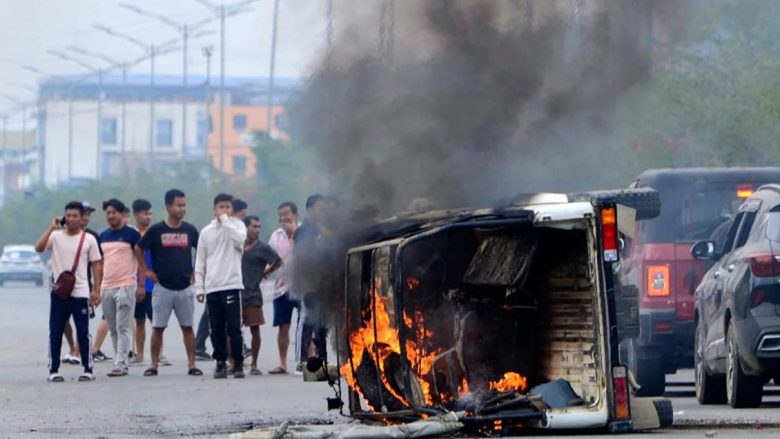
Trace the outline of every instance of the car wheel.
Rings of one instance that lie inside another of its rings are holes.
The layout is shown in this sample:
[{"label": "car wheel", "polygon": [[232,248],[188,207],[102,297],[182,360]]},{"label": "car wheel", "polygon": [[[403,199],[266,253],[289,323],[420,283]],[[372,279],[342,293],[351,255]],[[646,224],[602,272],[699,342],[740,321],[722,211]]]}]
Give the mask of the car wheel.
[{"label": "car wheel", "polygon": [[743,373],[739,359],[739,347],[737,343],[735,324],[733,320],[729,324],[727,335],[727,399],[730,406],[734,408],[751,408],[758,407],[761,403],[763,391],[763,381],[761,378],[748,376]]},{"label": "car wheel", "polygon": [[695,391],[696,397],[700,404],[722,404],[726,402],[726,380],[724,376],[713,376],[707,371],[703,361],[704,347],[704,329],[702,324],[697,323],[695,334],[694,357],[695,385]]},{"label": "car wheel", "polygon": [[627,350],[628,356],[628,367],[632,370],[637,381],[641,387],[636,393],[639,396],[662,396],[665,390],[665,375],[659,359],[639,359],[638,352],[641,348],[637,346],[636,339],[631,339]]}]

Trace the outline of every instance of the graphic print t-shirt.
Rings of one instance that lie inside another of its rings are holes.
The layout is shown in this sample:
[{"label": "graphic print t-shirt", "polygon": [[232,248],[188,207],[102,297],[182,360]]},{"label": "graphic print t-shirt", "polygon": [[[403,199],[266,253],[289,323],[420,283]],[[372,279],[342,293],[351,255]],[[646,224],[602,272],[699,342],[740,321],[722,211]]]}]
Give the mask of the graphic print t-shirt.
[{"label": "graphic print t-shirt", "polygon": [[141,249],[150,252],[153,270],[162,286],[171,290],[183,290],[191,285],[191,277],[193,272],[192,251],[197,245],[199,235],[197,229],[192,225],[186,222],[182,222],[181,226],[177,228],[169,227],[164,221],[154,225],[148,229],[138,244]]}]

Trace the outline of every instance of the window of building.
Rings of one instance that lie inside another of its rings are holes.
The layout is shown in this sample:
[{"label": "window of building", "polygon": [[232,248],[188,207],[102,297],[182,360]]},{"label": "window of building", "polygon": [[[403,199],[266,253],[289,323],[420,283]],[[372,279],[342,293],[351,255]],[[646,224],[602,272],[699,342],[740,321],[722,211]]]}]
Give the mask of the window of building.
[{"label": "window of building", "polygon": [[116,118],[103,118],[100,122],[100,138],[101,144],[108,145],[116,145],[117,141],[117,122]]},{"label": "window of building", "polygon": [[173,143],[173,131],[172,120],[168,119],[164,120],[158,120],[156,130],[156,142],[157,146],[166,146],[170,147]]},{"label": "window of building", "polygon": [[207,141],[207,137],[209,133],[209,124],[210,126],[209,120],[199,120],[197,124],[197,148],[201,149],[205,148]]},{"label": "window of building", "polygon": [[247,162],[246,157],[237,155],[232,157],[233,165],[233,174],[237,176],[246,176],[246,170]]},{"label": "window of building", "polygon": [[236,114],[234,115],[233,116],[233,125],[234,129],[238,132],[242,132],[246,131],[247,119],[245,114]]}]

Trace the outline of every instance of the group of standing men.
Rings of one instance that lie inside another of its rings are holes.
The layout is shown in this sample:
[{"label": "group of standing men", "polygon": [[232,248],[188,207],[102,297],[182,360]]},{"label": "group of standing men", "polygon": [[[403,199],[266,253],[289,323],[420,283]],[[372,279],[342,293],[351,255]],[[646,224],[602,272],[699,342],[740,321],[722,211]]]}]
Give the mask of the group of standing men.
[{"label": "group of standing men", "polygon": [[[294,203],[284,203],[278,208],[280,229],[273,233],[268,245],[259,240],[261,226],[258,217],[245,215],[246,204],[227,194],[218,194],[214,200],[214,219],[199,233],[195,227],[183,220],[186,213],[186,199],[183,191],[172,189],[165,194],[167,219],[151,226],[151,204],[145,200],[137,200],[132,204],[138,228],[127,225],[127,208],[120,200],[112,199],[102,203],[109,227],[96,238],[84,230],[83,217],[88,214],[84,203],[74,201],[66,204],[64,217],[55,217],[35,244],[37,252],[51,251],[52,278],[57,279],[64,271],[73,271],[75,284],[70,297],[63,299],[52,292],[49,325],[49,382],[65,381],[59,372],[62,338],[72,316],[75,324],[83,372],[78,381],[94,380],[89,329],[90,305],[102,306],[116,354],[115,366],[107,376],[118,377],[128,375],[132,319],[145,311],[152,322],[151,363],[144,376],[157,376],[164,331],[173,312],[182,330],[189,375],[200,376],[203,372],[195,366],[194,301],[205,302],[213,350],[212,358],[216,361],[214,378],[225,378],[231,372],[235,378],[243,378],[244,350],[240,325],[248,326],[252,337],[250,374],[260,375],[257,362],[260,345],[259,326],[263,324],[261,281],[275,271],[280,270],[274,289],[274,326],[279,327],[278,343],[281,364],[270,373],[287,373],[286,361],[293,309],[301,310],[301,305],[290,293],[292,256],[295,242],[316,239],[316,233],[304,236],[305,227],[298,228],[297,208]],[[312,330],[313,326],[305,321],[298,324],[305,338],[299,339],[300,353],[297,357],[302,361],[308,358],[312,338],[324,347],[325,329]],[[317,195],[306,201],[313,225],[317,210],[327,199]],[[233,212],[235,203],[241,212]]]}]

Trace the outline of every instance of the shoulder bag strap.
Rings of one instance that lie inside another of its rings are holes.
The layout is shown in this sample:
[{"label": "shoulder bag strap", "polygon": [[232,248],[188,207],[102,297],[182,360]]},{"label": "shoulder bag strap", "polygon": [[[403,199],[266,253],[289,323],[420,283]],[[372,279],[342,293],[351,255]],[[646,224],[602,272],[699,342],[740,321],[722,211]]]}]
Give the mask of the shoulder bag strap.
[{"label": "shoulder bag strap", "polygon": [[73,266],[72,270],[71,270],[75,275],[79,262],[80,258],[80,254],[82,250],[86,235],[86,232],[82,232],[78,248]]}]

